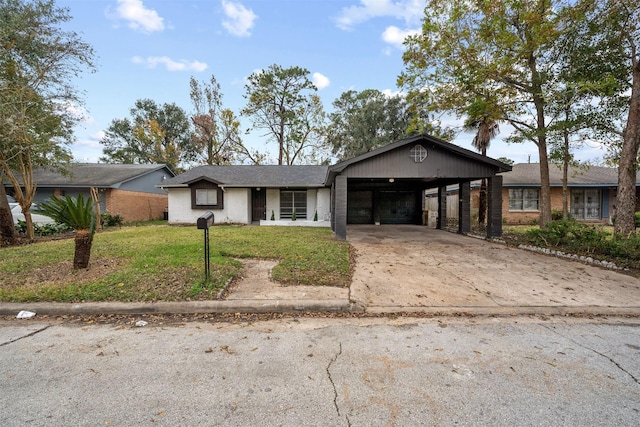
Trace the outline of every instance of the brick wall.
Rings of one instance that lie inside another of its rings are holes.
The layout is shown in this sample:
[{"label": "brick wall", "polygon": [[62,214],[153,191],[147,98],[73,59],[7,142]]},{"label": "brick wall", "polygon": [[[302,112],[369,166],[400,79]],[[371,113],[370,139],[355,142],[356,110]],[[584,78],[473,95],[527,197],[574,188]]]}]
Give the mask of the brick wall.
[{"label": "brick wall", "polygon": [[120,214],[125,222],[138,221],[142,221],[158,219],[162,219],[165,211],[168,209],[168,195],[163,195],[113,189],[108,189],[106,196],[106,212],[113,214]]}]

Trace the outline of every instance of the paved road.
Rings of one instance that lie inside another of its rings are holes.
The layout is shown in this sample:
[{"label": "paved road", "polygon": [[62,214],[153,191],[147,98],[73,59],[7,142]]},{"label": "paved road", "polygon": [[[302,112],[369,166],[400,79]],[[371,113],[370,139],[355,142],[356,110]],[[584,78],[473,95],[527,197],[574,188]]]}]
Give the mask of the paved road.
[{"label": "paved road", "polygon": [[640,321],[609,320],[602,324],[580,319],[562,320],[557,318],[469,319],[324,319],[304,318],[256,322],[161,324],[156,317],[145,327],[135,327],[132,322],[108,325],[60,323],[56,321],[4,319],[0,325],[0,426],[126,425],[289,426],[543,425],[547,426],[588,425],[635,426],[640,419]]}]

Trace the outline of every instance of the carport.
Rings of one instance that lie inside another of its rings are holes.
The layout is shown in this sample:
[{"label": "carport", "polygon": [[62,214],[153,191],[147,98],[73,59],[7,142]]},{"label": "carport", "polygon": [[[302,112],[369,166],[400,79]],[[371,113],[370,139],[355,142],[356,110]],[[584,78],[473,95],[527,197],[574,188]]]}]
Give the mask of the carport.
[{"label": "carport", "polygon": [[328,169],[326,184],[331,186],[331,226],[337,237],[347,239],[347,224],[420,224],[422,220],[422,210],[425,189],[438,188],[438,215],[437,228],[444,228],[446,224],[446,187],[456,184],[459,189],[458,231],[463,234],[471,230],[471,182],[486,178],[488,200],[487,237],[499,237],[502,232],[502,177],[496,174],[512,170],[511,166],[431,136],[424,134],[396,142],[332,166]]}]

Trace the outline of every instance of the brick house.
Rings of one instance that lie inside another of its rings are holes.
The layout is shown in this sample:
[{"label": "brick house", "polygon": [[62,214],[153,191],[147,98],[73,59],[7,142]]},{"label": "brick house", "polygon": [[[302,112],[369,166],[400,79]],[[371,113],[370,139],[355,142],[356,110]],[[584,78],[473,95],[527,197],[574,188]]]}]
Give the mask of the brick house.
[{"label": "brick house", "polygon": [[[163,219],[168,209],[168,199],[167,192],[157,186],[176,175],[166,165],[162,164],[88,164],[74,163],[68,166],[68,173],[63,174],[59,172],[46,169],[36,169],[33,173],[38,188],[33,202],[37,203],[48,199],[51,195],[77,197],[80,193],[89,198],[91,188],[97,188],[101,212],[121,215],[125,222]],[[13,194],[13,187],[9,184],[5,184],[7,194]]]},{"label": "brick house", "polygon": [[[568,202],[570,215],[575,219],[582,222],[610,224],[616,213],[616,196],[618,176],[618,169],[596,166],[591,166],[587,168],[570,168],[568,175],[568,185],[569,195]],[[513,165],[512,171],[503,174],[503,218],[507,224],[525,224],[536,222],[539,218],[540,173],[539,164],[534,163]],[[549,164],[551,206],[552,210],[562,211],[562,169],[558,165]],[[635,209],[640,210],[640,205]]]},{"label": "brick house", "polygon": [[[592,166],[586,167],[571,168],[568,173],[568,204],[570,216],[579,221],[589,223],[611,224],[616,212],[616,197],[618,173],[617,168]],[[511,171],[499,174],[503,177],[502,192],[502,214],[504,223],[508,225],[530,224],[538,222],[540,213],[539,209],[540,193],[540,175],[538,163],[514,164]],[[562,168],[550,163],[550,185],[551,207],[553,211],[562,212]],[[457,199],[458,187],[454,185],[447,188],[448,206],[447,216],[453,218],[457,215],[458,197]],[[471,209],[474,216],[478,214],[480,181],[471,182]],[[433,211],[435,204],[436,190],[426,191],[425,209]],[[640,202],[640,192],[637,186],[638,200]],[[640,183],[640,171],[636,181]],[[635,210],[640,212],[640,204]]]}]

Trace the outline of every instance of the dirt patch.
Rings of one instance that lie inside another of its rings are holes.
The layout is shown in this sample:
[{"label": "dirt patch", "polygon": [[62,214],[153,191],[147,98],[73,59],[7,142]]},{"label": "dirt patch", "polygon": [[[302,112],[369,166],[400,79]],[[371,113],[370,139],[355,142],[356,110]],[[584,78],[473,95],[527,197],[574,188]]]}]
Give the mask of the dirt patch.
[{"label": "dirt patch", "polygon": [[278,261],[257,259],[238,259],[243,265],[242,275],[240,279],[231,284],[226,293],[223,299],[232,300],[286,300],[333,299],[347,299],[349,294],[349,289],[344,287],[320,286],[283,285],[276,282],[271,278],[271,270],[277,265]]},{"label": "dirt patch", "polygon": [[97,258],[91,260],[87,269],[73,269],[73,260],[67,260],[54,264],[32,269],[26,274],[23,272],[11,274],[6,274],[3,278],[3,287],[30,287],[36,285],[48,285],[63,286],[72,283],[82,283],[95,281],[112,273],[126,261],[115,258]]}]

